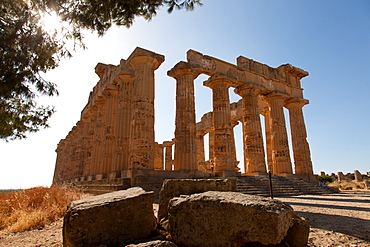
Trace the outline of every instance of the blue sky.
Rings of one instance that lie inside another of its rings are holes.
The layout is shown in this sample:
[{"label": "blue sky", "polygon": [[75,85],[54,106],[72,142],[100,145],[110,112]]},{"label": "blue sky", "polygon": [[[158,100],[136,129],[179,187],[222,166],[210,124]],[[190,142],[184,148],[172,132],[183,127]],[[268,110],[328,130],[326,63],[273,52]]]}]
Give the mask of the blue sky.
[{"label": "blue sky", "polygon": [[[104,37],[100,38],[90,33],[85,34],[88,50],[78,50],[72,59],[62,61],[58,68],[45,74],[45,78],[58,84],[60,96],[53,98],[38,98],[39,103],[55,105],[57,111],[50,121],[51,128],[29,135],[28,139],[6,143],[0,141],[0,188],[26,188],[41,185],[49,186],[51,184],[56,156],[55,150],[60,139],[64,138],[80,118],[80,113],[87,102],[89,93],[98,80],[93,68],[98,63],[118,64],[121,58],[127,58],[137,46],[165,55],[166,60],[156,72],[156,140],[160,142],[172,139],[174,130],[175,94],[175,79],[166,76],[166,72],[181,60],[186,60],[186,51],[190,49],[236,64],[236,58],[241,55],[273,67],[288,63],[307,71],[311,74],[302,80],[305,98],[310,100],[310,104],[304,107],[305,118],[312,158],[315,172],[351,172],[356,169],[364,173],[370,170],[370,116],[368,108],[369,104],[370,80],[368,74],[370,70],[370,2],[365,0],[346,1],[340,0],[293,0],[233,0],[229,1],[213,0],[203,0],[204,6],[196,8],[194,12],[176,11],[169,15],[163,8],[149,23],[139,17],[130,29],[124,27],[111,29]],[[195,82],[197,119],[212,109],[211,90],[201,85],[207,76],[200,76]],[[241,150],[241,125],[235,128],[237,139],[237,148]],[[240,99],[231,93],[231,102]],[[240,150],[237,158],[242,161],[242,155]]]}]

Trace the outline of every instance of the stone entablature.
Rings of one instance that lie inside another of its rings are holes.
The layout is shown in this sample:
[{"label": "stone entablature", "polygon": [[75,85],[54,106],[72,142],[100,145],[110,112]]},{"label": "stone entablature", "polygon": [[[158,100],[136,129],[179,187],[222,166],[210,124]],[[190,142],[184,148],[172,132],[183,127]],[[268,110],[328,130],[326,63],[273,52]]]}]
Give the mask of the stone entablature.
[{"label": "stone entablature", "polygon": [[[201,171],[222,176],[235,176],[238,170],[233,128],[240,122],[243,130],[245,174],[264,174],[269,170],[275,175],[289,175],[293,173],[288,142],[288,136],[283,108],[287,108],[289,112],[292,143],[295,165],[295,174],[310,177],[313,173],[302,108],[308,101],[303,96],[300,80],[309,74],[289,64],[281,65],[276,69],[241,56],[237,58],[237,66],[192,50],[187,51],[187,61],[178,62],[167,74],[176,80],[176,102],[175,135],[172,141],[167,141],[162,144],[155,142],[154,123],[154,105],[155,79],[154,72],[164,60],[165,56],[137,47],[127,60],[122,59],[119,65],[108,65],[99,63],[94,69],[100,79],[90,94],[88,103],[81,113],[81,119],[67,136],[58,144],[54,183],[73,180],[87,181],[99,179],[130,176],[144,170],[151,171],[159,170],[166,171]],[[205,114],[200,122],[196,123],[195,106],[194,81],[201,73],[210,76],[204,83],[212,92],[213,111]],[[209,160],[205,161],[203,136],[209,132]],[[231,104],[229,97],[230,86],[243,99]],[[261,126],[260,115],[265,117],[265,126]],[[266,144],[263,139],[263,130],[266,137]]]}]

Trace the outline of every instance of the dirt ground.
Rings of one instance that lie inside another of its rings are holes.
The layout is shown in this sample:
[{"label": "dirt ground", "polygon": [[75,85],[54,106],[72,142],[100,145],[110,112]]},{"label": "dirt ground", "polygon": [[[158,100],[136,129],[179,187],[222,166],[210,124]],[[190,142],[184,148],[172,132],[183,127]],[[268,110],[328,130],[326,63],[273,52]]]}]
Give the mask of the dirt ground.
[{"label": "dirt ground", "polygon": [[[324,195],[308,195],[280,198],[276,198],[290,204],[294,209],[297,214],[307,219],[310,223],[311,227],[308,246],[333,247],[346,247],[365,246],[370,247],[370,191],[353,191],[351,192],[342,192],[338,194]],[[45,247],[62,247],[62,219],[41,229],[12,234],[6,236],[0,240],[0,246],[5,247]],[[157,204],[153,206],[157,210]]]}]

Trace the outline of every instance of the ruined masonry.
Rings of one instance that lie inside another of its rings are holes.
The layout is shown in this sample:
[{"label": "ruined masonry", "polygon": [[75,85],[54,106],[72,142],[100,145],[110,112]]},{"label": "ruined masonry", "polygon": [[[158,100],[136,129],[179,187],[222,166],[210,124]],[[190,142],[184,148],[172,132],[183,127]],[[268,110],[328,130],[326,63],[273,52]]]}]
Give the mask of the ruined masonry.
[{"label": "ruined masonry", "polygon": [[[243,130],[245,175],[262,175],[270,171],[274,175],[301,178],[315,182],[302,109],[308,102],[303,96],[300,80],[309,74],[307,72],[288,64],[273,68],[241,56],[237,58],[237,66],[192,50],[187,51],[187,62],[181,61],[168,71],[168,75],[176,80],[176,102],[175,135],[173,139],[160,144],[155,142],[154,123],[155,71],[164,60],[164,56],[141,48],[136,48],[127,60],[121,60],[119,65],[98,64],[94,69],[100,79],[90,94],[88,102],[81,114],[81,118],[65,138],[60,141],[57,148],[57,157],[53,184],[90,182],[108,179],[125,179],[128,187],[141,183],[140,177],[149,178],[194,178],[227,177],[241,175],[238,171],[233,128],[240,122]],[[196,124],[195,108],[194,81],[201,73],[210,76],[203,84],[212,90],[213,111],[205,114]],[[293,167],[288,144],[288,134],[284,114],[284,107],[288,109],[294,162]],[[229,103],[229,87],[242,98],[239,102]],[[205,145],[209,146],[209,160],[205,160]],[[261,127],[260,114],[265,118],[265,124]],[[204,142],[205,134],[209,134],[209,143]],[[263,141],[263,130],[267,138]]]}]

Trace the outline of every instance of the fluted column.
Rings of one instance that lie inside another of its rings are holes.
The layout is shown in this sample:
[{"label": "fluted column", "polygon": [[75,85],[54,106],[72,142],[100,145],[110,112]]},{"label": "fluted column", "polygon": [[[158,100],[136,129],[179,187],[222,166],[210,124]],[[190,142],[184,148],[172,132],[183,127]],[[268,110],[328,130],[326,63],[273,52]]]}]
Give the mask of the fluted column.
[{"label": "fluted column", "polygon": [[198,75],[198,73],[193,71],[186,62],[179,62],[175,67],[168,71],[168,75],[176,79],[176,105],[175,128],[175,137],[176,141],[174,159],[174,170],[198,170],[197,160],[196,135],[195,101],[194,94],[194,80]]},{"label": "fluted column", "polygon": [[292,168],[289,149],[287,133],[285,120],[283,108],[284,101],[284,97],[282,95],[273,93],[265,97],[266,102],[267,101],[270,112],[270,124],[272,151],[272,156],[273,168],[274,174],[292,174]]},{"label": "fluted column", "polygon": [[102,174],[103,172],[103,153],[104,133],[104,129],[105,125],[104,121],[105,117],[104,118],[106,111],[105,112],[106,103],[105,98],[106,97],[102,96],[96,100],[97,115],[96,124],[96,132],[94,140],[93,154],[92,158],[93,168],[93,173],[92,175]]},{"label": "fluted column", "polygon": [[196,132],[196,138],[197,156],[197,163],[203,162],[205,161],[204,144],[204,138],[205,132],[201,130]]},{"label": "fluted column", "polygon": [[117,100],[118,102],[118,90],[116,86],[111,86],[112,89],[106,90],[105,94],[107,98],[105,118],[104,123],[105,121],[104,136],[103,147],[104,151],[103,156],[103,173],[110,173],[115,171],[113,164],[113,157],[115,140],[115,136],[116,118],[118,105]]},{"label": "fluted column", "polygon": [[208,144],[209,146],[209,160],[213,165],[215,158],[215,134],[214,127],[212,127],[208,130],[209,138]]},{"label": "fluted column", "polygon": [[268,170],[272,173],[270,174],[275,174],[274,170],[273,170],[272,151],[271,135],[270,118],[270,111],[268,107],[265,107],[267,108],[263,110],[262,115],[264,116],[265,130],[266,149],[266,157],[268,168]]},{"label": "fluted column", "polygon": [[235,171],[235,161],[233,153],[233,147],[235,147],[233,138],[231,122],[231,114],[229,96],[228,88],[230,87],[230,82],[222,78],[216,77],[212,77],[204,82],[204,86],[210,87],[212,89],[213,101],[213,123],[215,139],[214,144],[214,172],[223,171]]},{"label": "fluted column", "polygon": [[86,154],[85,155],[84,163],[84,167],[83,171],[82,176],[86,176],[90,175],[91,169],[91,163],[92,147],[92,143],[94,132],[93,124],[92,119],[90,116],[91,113],[89,113],[89,116],[87,116],[83,117],[84,127],[83,133],[84,137],[84,146]]},{"label": "fluted column", "polygon": [[293,152],[295,167],[295,174],[313,174],[313,171],[311,158],[309,145],[307,141],[307,135],[303,113],[302,109],[304,105],[308,104],[308,100],[300,99],[291,99],[286,102],[286,106],[289,111],[290,126],[292,141]]},{"label": "fluted column", "polygon": [[155,138],[154,127],[154,92],[155,94],[154,72],[160,65],[164,61],[164,57],[148,51],[138,48],[137,48],[127,61],[127,65],[133,67],[135,70],[135,77],[133,93],[131,126],[130,141],[130,157],[129,168],[134,169],[154,169],[154,142]]},{"label": "fluted column", "polygon": [[174,143],[175,142],[169,141],[164,141],[163,144],[165,148],[165,170],[172,170],[173,159],[172,158],[172,147]]},{"label": "fluted column", "polygon": [[233,120],[231,120],[232,131],[232,135],[233,145],[232,149],[233,155],[235,162],[235,171],[239,171],[240,169],[239,167],[238,169],[238,164],[241,162],[237,160],[237,154],[235,140],[234,127],[240,123],[236,120],[231,119]]},{"label": "fluted column", "polygon": [[129,143],[131,123],[132,109],[132,99],[133,95],[134,77],[131,75],[128,74],[124,75],[120,75],[118,80],[118,106],[116,118],[115,139],[115,144],[113,160],[114,171],[128,170],[129,166]]},{"label": "fluted column", "polygon": [[243,113],[242,121],[243,125],[243,140],[245,161],[244,165],[245,169],[245,173],[266,173],[266,169],[264,147],[261,124],[259,112],[258,97],[258,92],[256,89],[250,88],[243,86],[241,86],[237,88],[236,87],[235,92],[242,97]]},{"label": "fluted column", "polygon": [[163,144],[159,144],[156,142],[155,141],[155,146],[154,163],[154,169],[157,170],[164,170],[164,166],[163,153],[164,146]]}]

